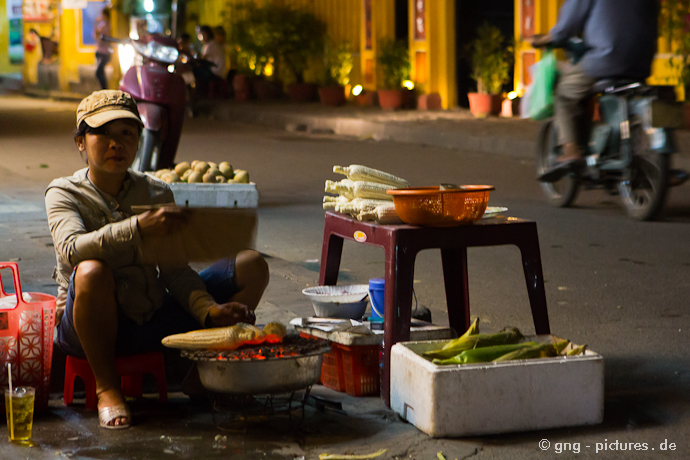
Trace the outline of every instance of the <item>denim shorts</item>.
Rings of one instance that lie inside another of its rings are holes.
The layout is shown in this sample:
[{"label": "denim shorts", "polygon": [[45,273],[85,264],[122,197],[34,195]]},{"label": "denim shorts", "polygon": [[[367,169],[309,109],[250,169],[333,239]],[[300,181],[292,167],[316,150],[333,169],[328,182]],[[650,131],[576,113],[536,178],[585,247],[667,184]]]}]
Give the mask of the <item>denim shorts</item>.
[{"label": "denim shorts", "polygon": [[[203,328],[190,313],[183,309],[174,297],[168,292],[165,297],[163,306],[154,313],[153,317],[141,326],[120,312],[118,316],[118,328],[115,349],[115,356],[128,356],[162,349],[161,340],[168,335],[186,332]],[[204,282],[208,291],[218,304],[227,303],[237,292],[237,285],[235,275],[235,259],[224,259],[201,271],[199,275]],[[86,358],[74,326],[73,307],[75,294],[74,283],[75,269],[70,279],[65,311],[61,321],[57,327],[57,334],[55,342],[67,355],[82,358]]]}]

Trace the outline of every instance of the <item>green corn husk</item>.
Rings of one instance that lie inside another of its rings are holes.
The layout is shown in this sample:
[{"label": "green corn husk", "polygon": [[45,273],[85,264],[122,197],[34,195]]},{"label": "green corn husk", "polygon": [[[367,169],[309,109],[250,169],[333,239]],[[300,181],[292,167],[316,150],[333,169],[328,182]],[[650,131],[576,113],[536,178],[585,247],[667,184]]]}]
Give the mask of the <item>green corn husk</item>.
[{"label": "green corn husk", "polygon": [[574,356],[583,355],[587,349],[587,345],[585,344],[574,348],[566,353],[566,356]]},{"label": "green corn husk", "polygon": [[538,344],[534,342],[529,342],[525,343],[491,346],[483,347],[464,351],[457,355],[448,359],[434,359],[432,363],[439,365],[464,364],[490,362],[503,355],[526,348],[530,348]]},{"label": "green corn husk", "polygon": [[502,345],[516,344],[524,338],[518,329],[514,328],[512,329],[494,334],[477,334],[459,338],[447,343],[441,350],[429,351],[423,354],[426,358],[441,359],[449,359],[467,350],[484,347]]},{"label": "green corn husk", "polygon": [[550,357],[554,357],[558,355],[556,345],[551,343],[544,344],[538,344],[530,347],[517,350],[507,354],[505,354],[493,360],[495,362],[502,362],[514,360],[531,359]]},{"label": "green corn husk", "polygon": [[[453,340],[463,340],[472,335],[476,335],[479,334],[479,326],[478,328],[479,321],[479,317],[477,317],[464,334],[457,339]],[[450,343],[443,347],[445,348],[449,346],[448,345],[453,342],[449,342]]]},{"label": "green corn husk", "polygon": [[558,340],[554,343],[553,344],[555,348],[558,355],[561,355],[565,349],[570,343],[570,341],[566,339],[560,339],[562,340]]}]

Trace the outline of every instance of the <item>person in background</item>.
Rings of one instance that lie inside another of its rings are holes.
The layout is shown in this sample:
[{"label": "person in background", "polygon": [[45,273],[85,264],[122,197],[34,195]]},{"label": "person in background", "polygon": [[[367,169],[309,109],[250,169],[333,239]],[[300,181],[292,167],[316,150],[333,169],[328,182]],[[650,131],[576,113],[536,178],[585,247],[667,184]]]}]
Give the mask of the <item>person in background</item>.
[{"label": "person in background", "polygon": [[584,156],[587,135],[586,103],[591,96],[592,88],[597,81],[610,78],[622,78],[643,81],[651,74],[651,65],[657,49],[659,0],[567,0],[562,6],[557,23],[547,35],[535,35],[530,40],[535,47],[553,46],[562,48],[572,38],[581,36],[587,51],[577,63],[563,62],[560,71],[559,81],[556,89],[555,118],[562,154],[555,165],[539,177],[540,181],[555,182],[572,171],[578,171],[585,166]]},{"label": "person in background", "polygon": [[214,32],[208,25],[200,27],[200,40],[203,44],[200,57],[213,63],[215,66],[211,68],[211,72],[216,76],[220,78],[225,78],[226,71],[226,67],[224,45],[224,30],[222,38],[218,38],[223,42],[218,41]]},{"label": "person in background", "polygon": [[222,26],[218,26],[213,29],[214,37],[214,41],[218,44],[222,52],[224,59],[224,64],[223,68],[214,73],[221,78],[225,79],[227,76],[228,62],[228,58],[226,50],[226,34],[225,30]]},{"label": "person in background", "polygon": [[111,59],[111,49],[109,43],[102,40],[101,36],[111,36],[110,9],[106,6],[102,11],[100,16],[96,20],[94,24],[94,34],[96,41],[96,55],[97,67],[95,75],[99,82],[102,89],[107,89],[107,79],[105,73],[105,67]]}]

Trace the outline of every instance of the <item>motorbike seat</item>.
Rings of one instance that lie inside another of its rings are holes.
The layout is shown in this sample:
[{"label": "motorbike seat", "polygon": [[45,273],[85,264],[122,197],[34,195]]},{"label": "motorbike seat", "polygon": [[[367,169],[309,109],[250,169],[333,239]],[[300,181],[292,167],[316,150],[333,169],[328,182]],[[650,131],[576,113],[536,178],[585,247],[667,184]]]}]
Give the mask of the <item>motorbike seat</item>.
[{"label": "motorbike seat", "polygon": [[635,88],[639,87],[644,85],[645,83],[639,79],[627,78],[609,78],[605,79],[599,80],[593,85],[592,94],[609,93],[617,92],[624,88],[632,85],[636,85]]}]

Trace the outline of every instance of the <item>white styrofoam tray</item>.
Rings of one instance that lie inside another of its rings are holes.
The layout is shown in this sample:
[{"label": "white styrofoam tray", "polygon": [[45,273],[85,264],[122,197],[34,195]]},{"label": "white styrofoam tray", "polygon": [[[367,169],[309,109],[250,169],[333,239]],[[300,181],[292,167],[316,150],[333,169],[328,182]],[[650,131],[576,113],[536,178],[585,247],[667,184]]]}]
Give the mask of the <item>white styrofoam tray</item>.
[{"label": "white styrofoam tray", "polygon": [[173,192],[176,204],[180,206],[201,207],[247,208],[258,208],[259,195],[255,183],[243,184],[229,184],[185,183],[181,182],[168,184]]},{"label": "white styrofoam tray", "polygon": [[[597,424],[603,421],[604,399],[604,364],[602,356],[589,350],[583,356],[546,358],[493,363],[439,366],[420,356],[423,352],[440,348],[448,340],[419,342],[402,342],[394,345],[391,350],[390,405],[401,417],[432,437],[460,437]],[[532,336],[525,339],[539,342],[550,341],[553,336]]]}]

